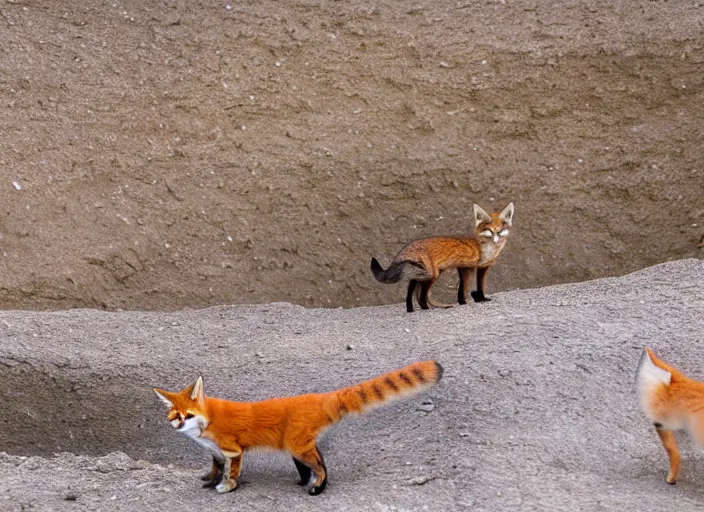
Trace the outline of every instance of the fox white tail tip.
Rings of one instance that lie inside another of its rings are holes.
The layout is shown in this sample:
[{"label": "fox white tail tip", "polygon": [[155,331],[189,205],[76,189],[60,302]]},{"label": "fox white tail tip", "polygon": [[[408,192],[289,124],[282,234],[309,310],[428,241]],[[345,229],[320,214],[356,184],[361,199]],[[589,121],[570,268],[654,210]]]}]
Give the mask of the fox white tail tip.
[{"label": "fox white tail tip", "polygon": [[671,381],[672,376],[670,372],[659,367],[654,363],[647,349],[644,349],[640,359],[637,371],[636,378],[639,388],[641,392],[647,391],[652,385],[661,384],[669,385]]}]

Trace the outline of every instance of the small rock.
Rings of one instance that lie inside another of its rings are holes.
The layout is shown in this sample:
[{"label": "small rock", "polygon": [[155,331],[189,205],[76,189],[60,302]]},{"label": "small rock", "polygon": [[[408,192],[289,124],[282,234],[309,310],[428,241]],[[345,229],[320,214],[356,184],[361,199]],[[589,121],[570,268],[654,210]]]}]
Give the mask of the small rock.
[{"label": "small rock", "polygon": [[418,406],[417,409],[418,410],[428,413],[433,411],[435,408],[435,406],[431,399],[427,399],[422,401],[421,405]]},{"label": "small rock", "polygon": [[407,482],[411,485],[423,485],[431,481],[436,479],[438,477],[430,476],[421,476],[419,477],[415,477]]},{"label": "small rock", "polygon": [[346,347],[347,350],[350,351],[354,349],[354,345],[350,344],[349,343]]},{"label": "small rock", "polygon": [[498,373],[501,377],[507,377],[511,375],[511,371],[506,369],[501,369],[503,370],[499,370]]},{"label": "small rock", "polygon": [[67,501],[76,501],[77,499],[77,495],[73,493],[69,493],[64,496],[64,500]]},{"label": "small rock", "polygon": [[21,184],[17,181],[13,181],[12,184],[16,189],[17,190],[22,190],[22,188]]}]

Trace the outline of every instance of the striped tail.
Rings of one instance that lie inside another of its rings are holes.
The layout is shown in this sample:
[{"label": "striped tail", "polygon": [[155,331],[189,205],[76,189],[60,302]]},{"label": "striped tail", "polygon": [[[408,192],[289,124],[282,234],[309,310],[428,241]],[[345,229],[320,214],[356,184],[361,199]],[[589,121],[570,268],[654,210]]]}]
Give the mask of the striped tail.
[{"label": "striped tail", "polygon": [[443,372],[442,366],[434,360],[417,362],[403,368],[380,376],[353,386],[332,392],[331,395],[339,399],[340,417],[350,413],[361,413],[391,400],[417,393],[435,384],[441,379]]},{"label": "striped tail", "polygon": [[404,277],[404,270],[407,265],[411,265],[414,270],[406,272],[407,276],[418,279],[427,279],[427,272],[422,264],[412,261],[394,261],[385,271],[376,258],[372,258],[370,268],[376,280],[387,284],[396,283]]}]

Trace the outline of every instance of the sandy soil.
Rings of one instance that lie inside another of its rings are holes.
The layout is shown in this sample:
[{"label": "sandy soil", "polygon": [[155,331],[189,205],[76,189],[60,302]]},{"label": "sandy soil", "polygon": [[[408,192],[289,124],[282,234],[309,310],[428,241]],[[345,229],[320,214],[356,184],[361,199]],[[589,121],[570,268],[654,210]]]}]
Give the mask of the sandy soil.
[{"label": "sandy soil", "polygon": [[[466,233],[473,201],[490,208],[516,201],[516,230],[488,284],[492,292],[624,273],[670,259],[702,256],[703,222],[704,3],[692,1],[589,0],[543,1],[422,2],[302,0],[245,2],[166,0],[65,1],[5,0],[0,7],[0,308],[85,308],[164,309],[222,304],[286,301],[309,306],[368,305],[399,301],[403,291],[376,283],[367,269],[372,254],[386,262],[406,241],[426,235]],[[450,297],[450,279],[438,286],[437,298]]]},{"label": "sandy soil", "polygon": [[[692,376],[703,377],[704,359],[700,346],[704,323],[704,261],[690,259],[660,265],[620,278],[497,294],[493,302],[407,315],[401,303],[381,307],[325,310],[282,304],[222,307],[182,312],[104,312],[93,310],[58,312],[0,311],[0,387],[3,391],[0,468],[1,510],[267,510],[475,510],[692,510],[703,501],[704,454],[684,438],[681,480],[675,488],[664,483],[667,461],[653,428],[641,412],[634,393],[634,372],[644,344]],[[310,497],[294,484],[296,472],[287,456],[251,453],[245,460],[242,488],[225,497],[201,488],[197,478],[207,464],[207,457],[172,430],[150,385],[178,389],[202,372],[208,394],[242,400],[335,389],[423,358],[436,358],[446,367],[443,381],[426,393],[338,424],[323,440],[322,447],[330,473],[329,487],[321,497]],[[429,413],[420,407],[428,399],[434,407]]]}]

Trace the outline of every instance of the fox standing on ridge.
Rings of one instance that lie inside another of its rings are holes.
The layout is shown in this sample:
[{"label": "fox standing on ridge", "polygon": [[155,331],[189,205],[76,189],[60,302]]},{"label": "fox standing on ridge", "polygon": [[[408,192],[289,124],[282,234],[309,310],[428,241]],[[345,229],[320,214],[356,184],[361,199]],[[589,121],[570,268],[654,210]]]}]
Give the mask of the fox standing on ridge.
[{"label": "fox standing on ridge", "polygon": [[676,484],[681,459],[673,431],[686,430],[698,444],[704,445],[704,383],[690,379],[656,357],[650,349],[646,347],[640,360],[637,372],[637,386],[642,407],[653,424],[668,455],[670,467],[666,482],[670,484]]},{"label": "fox standing on ridge", "polygon": [[372,258],[370,268],[377,281],[384,283],[394,283],[406,278],[410,278],[406,299],[407,312],[413,312],[413,296],[415,291],[421,309],[428,309],[430,305],[436,307],[452,307],[450,304],[435,303],[430,297],[430,289],[445,269],[457,269],[459,274],[458,304],[466,304],[466,289],[469,283],[472,271],[476,271],[476,290],[470,293],[475,302],[489,301],[484,292],[487,271],[495,262],[504,246],[510,230],[514,213],[514,205],[512,201],[503,211],[489,214],[478,205],[474,203],[475,234],[467,237],[435,237],[416,240],[405,246],[394,258],[385,271],[376,258]]},{"label": "fox standing on ridge", "polygon": [[170,408],[167,417],[174,428],[199,443],[213,455],[212,470],[202,478],[206,482],[203,487],[215,487],[220,494],[236,489],[244,451],[258,447],[289,451],[300,476],[300,485],[310,485],[309,494],[316,495],[323,492],[327,483],[327,470],[322,456],[316,444],[316,439],[319,434],[348,414],[360,413],[391,399],[418,392],[438,382],[442,378],[443,369],[435,360],[416,363],[359,384],[331,392],[270,399],[258,402],[235,402],[204,396],[202,376],[186,388],[176,393],[154,388],[159,398]]}]

